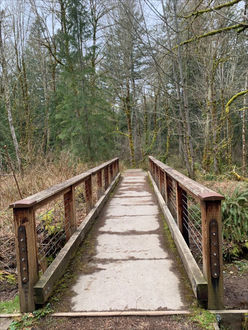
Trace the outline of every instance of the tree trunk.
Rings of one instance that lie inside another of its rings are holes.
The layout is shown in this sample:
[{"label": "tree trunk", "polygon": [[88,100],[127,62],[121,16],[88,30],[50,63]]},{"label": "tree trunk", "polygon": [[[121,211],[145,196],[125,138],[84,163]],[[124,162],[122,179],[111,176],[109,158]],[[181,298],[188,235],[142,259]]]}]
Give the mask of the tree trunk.
[{"label": "tree trunk", "polygon": [[[242,118],[242,171],[244,177],[246,174],[246,112],[248,109],[247,98],[247,94],[245,94],[244,97],[243,105]],[[245,81],[245,90],[247,90],[248,88],[248,72],[247,70]]]},{"label": "tree trunk", "polygon": [[131,115],[130,90],[130,86],[128,80],[126,84],[127,90],[127,94],[125,98],[125,100],[124,107],[127,121],[128,133],[129,145],[130,155],[132,167],[135,167],[135,154],[133,137],[132,124],[131,119]]},{"label": "tree trunk", "polygon": [[2,32],[2,26],[4,11],[0,12],[0,58],[2,69],[3,89],[5,106],[7,111],[8,116],[8,120],[11,134],[15,150],[16,157],[18,166],[18,170],[21,171],[21,161],[19,149],[19,145],[17,139],[13,122],[11,107],[10,98],[10,91],[8,78],[7,69],[7,63],[5,58],[3,41]]},{"label": "tree trunk", "polygon": [[182,104],[181,113],[181,119],[183,122],[184,133],[183,131],[184,137],[183,141],[185,154],[184,156],[187,169],[188,173],[191,178],[194,178],[195,175],[194,170],[194,160],[192,140],[191,132],[191,128],[189,116],[188,100],[187,93],[187,89],[185,85],[183,70],[183,66],[181,50],[180,42],[179,29],[177,17],[177,0],[173,0],[174,19],[175,25],[176,38],[177,46],[177,58],[179,73],[179,81],[180,103]]}]

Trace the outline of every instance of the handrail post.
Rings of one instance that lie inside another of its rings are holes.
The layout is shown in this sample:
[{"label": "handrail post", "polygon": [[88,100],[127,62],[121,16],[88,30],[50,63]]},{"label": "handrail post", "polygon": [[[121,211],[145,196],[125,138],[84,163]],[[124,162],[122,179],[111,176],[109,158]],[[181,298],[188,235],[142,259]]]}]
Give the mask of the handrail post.
[{"label": "handrail post", "polygon": [[109,172],[108,167],[107,165],[104,169],[104,176],[105,190],[108,188],[109,184]]},{"label": "handrail post", "polygon": [[223,276],[222,247],[221,204],[221,200],[210,201],[206,201],[202,200],[201,203],[202,233],[202,244],[203,266],[203,271],[204,275],[208,282],[208,309],[223,309]]},{"label": "handrail post", "polygon": [[153,163],[151,159],[149,157],[149,169],[152,176],[153,177],[154,176],[153,169]]},{"label": "handrail post", "polygon": [[65,219],[65,226],[66,240],[68,241],[71,236],[76,229],[76,221],[75,202],[75,188],[73,187],[71,187],[69,191],[64,194],[64,199]]},{"label": "handrail post", "polygon": [[164,197],[164,173],[161,168],[160,170],[159,168],[159,187],[161,195]]},{"label": "handrail post", "polygon": [[115,177],[117,173],[117,165],[116,167],[117,164],[115,160],[113,163],[113,177]]},{"label": "handrail post", "polygon": [[110,182],[112,182],[113,178],[113,164],[111,164],[109,165],[110,169]]},{"label": "handrail post", "polygon": [[102,194],[102,189],[103,191],[102,186],[103,186],[102,183],[102,170],[99,170],[97,173],[97,190],[98,188],[97,194],[99,199]]},{"label": "handrail post", "polygon": [[166,171],[164,174],[164,190],[165,188],[164,195],[166,196],[164,196],[166,204],[168,204],[168,177]]},{"label": "handrail post", "polygon": [[155,181],[156,181],[156,177],[155,164],[156,163],[152,162],[152,174]]},{"label": "handrail post", "polygon": [[88,214],[89,212],[92,208],[93,204],[92,193],[92,177],[90,174],[88,178],[86,178],[85,183],[85,188],[86,204],[86,210]]},{"label": "handrail post", "polygon": [[119,157],[117,160],[117,173],[121,172],[120,171],[120,166]]},{"label": "handrail post", "polygon": [[158,187],[159,185],[159,169],[157,165],[155,165],[155,181],[157,185]]},{"label": "handrail post", "polygon": [[33,207],[28,208],[14,208],[14,219],[15,235],[16,255],[18,275],[19,298],[20,302],[20,312],[31,312],[35,309],[35,305],[33,291],[33,287],[38,279],[38,267],[37,244],[37,239],[35,219],[35,212]]},{"label": "handrail post", "polygon": [[160,169],[160,190],[161,194],[163,197],[163,199],[165,195],[164,190],[165,192],[164,179],[165,174],[163,170]]},{"label": "handrail post", "polygon": [[176,184],[176,197],[177,217],[177,222],[179,229],[183,236],[185,241],[189,247],[189,240],[188,221],[188,217],[187,198],[187,194],[180,186],[178,182]]}]

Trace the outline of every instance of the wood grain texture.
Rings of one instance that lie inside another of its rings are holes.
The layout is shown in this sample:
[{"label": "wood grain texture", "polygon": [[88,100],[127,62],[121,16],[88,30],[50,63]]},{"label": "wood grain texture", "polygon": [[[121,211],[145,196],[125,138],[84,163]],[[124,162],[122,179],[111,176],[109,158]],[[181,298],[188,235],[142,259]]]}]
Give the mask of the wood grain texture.
[{"label": "wood grain texture", "polygon": [[[14,220],[15,234],[16,254],[18,277],[18,286],[19,292],[20,308],[21,312],[29,312],[34,310],[35,305],[34,301],[33,288],[38,279],[38,267],[37,246],[37,242],[35,222],[35,216],[33,208],[27,208],[23,209],[14,209]],[[18,234],[20,226],[23,226],[25,229],[26,243],[26,249],[23,248],[23,244],[18,240]],[[24,279],[22,275],[24,271],[26,274]],[[24,267],[26,269],[20,269]]]},{"label": "wood grain texture", "polygon": [[[203,267],[203,271],[204,275],[208,282],[208,309],[223,309],[224,306],[223,301],[224,290],[223,287],[223,269],[222,246],[222,235],[221,212],[221,205],[220,201],[201,201],[202,227],[202,245]],[[211,254],[210,239],[210,222],[216,219],[218,228],[218,241],[219,245],[218,248],[219,252],[218,254],[219,272],[219,276],[217,279],[212,277],[211,272],[211,259],[210,252]]]}]

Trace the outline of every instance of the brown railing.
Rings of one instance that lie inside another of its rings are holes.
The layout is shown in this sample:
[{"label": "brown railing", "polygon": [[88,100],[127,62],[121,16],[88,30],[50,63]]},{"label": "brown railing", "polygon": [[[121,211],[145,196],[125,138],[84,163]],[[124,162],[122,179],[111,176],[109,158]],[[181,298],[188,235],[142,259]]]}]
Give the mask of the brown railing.
[{"label": "brown railing", "polygon": [[[18,281],[20,304],[22,312],[33,311],[35,307],[34,290],[34,286],[50,265],[80,225],[91,210],[93,206],[100,198],[112,183],[119,172],[119,159],[116,158],[86,172],[76,176],[60,184],[55,185],[50,188],[12,204],[14,216]],[[51,290],[50,283],[45,291]]]},{"label": "brown railing", "polygon": [[192,254],[203,272],[208,284],[208,307],[211,309],[220,309],[223,305],[223,285],[222,262],[222,235],[221,212],[221,200],[225,198],[221,195],[194,181],[170,167],[150,156],[149,161],[150,172],[179,229]]}]

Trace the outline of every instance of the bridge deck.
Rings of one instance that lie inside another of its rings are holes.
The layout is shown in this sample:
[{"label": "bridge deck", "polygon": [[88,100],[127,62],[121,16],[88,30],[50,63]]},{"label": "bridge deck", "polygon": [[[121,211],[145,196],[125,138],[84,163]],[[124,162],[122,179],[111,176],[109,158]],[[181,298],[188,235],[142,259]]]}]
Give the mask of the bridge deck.
[{"label": "bridge deck", "polygon": [[136,310],[178,310],[187,308],[183,293],[185,280],[177,269],[176,263],[171,255],[171,251],[165,249],[163,230],[163,221],[152,190],[148,182],[146,173],[141,170],[127,170],[116,192],[99,217],[95,236],[96,244],[94,253],[87,268],[83,267],[81,272],[77,274],[75,283],[70,289],[70,302],[64,305],[67,310],[76,311],[113,311]]}]

